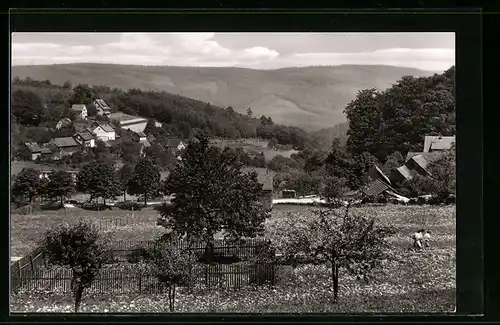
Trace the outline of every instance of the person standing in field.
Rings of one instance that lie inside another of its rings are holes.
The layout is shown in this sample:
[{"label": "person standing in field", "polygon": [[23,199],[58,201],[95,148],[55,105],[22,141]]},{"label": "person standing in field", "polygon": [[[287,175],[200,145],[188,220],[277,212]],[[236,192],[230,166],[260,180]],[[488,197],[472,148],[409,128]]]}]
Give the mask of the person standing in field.
[{"label": "person standing in field", "polygon": [[423,246],[422,247],[422,242],[424,238],[425,229],[421,229],[413,234],[412,238],[413,240],[413,248],[419,250],[421,250]]}]

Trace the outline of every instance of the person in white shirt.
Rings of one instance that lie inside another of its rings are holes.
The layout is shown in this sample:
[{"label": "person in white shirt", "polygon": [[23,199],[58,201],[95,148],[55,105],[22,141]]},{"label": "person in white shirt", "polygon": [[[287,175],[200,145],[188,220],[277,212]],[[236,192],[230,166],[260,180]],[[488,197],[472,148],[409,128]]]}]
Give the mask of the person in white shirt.
[{"label": "person in white shirt", "polygon": [[422,249],[422,242],[424,238],[425,229],[421,229],[413,234],[412,239],[413,237],[413,248],[418,250]]}]

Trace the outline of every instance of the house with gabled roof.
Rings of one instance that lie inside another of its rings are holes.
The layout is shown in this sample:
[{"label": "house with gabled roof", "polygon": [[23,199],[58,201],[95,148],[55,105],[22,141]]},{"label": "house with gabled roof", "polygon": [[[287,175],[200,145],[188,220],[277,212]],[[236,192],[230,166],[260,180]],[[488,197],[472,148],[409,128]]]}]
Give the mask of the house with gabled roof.
[{"label": "house with gabled roof", "polygon": [[104,142],[108,141],[112,141],[116,139],[116,133],[113,127],[107,123],[99,122],[94,122],[91,126],[91,132],[100,140],[104,141]]},{"label": "house with gabled roof", "polygon": [[85,104],[73,104],[71,108],[71,110],[77,113],[77,118],[85,120],[86,118],[87,120],[88,112]]},{"label": "house with gabled roof", "polygon": [[97,115],[102,115],[100,116],[112,114],[111,113],[111,109],[109,105],[102,99],[95,99],[93,103],[94,103],[95,106],[97,111]]},{"label": "house with gabled roof", "polygon": [[75,134],[74,137],[75,141],[77,141],[82,147],[87,148],[91,148],[95,147],[95,135],[90,130],[86,129],[84,129],[84,130]]},{"label": "house with gabled roof", "polygon": [[435,151],[439,151],[451,149],[453,143],[455,143],[455,136],[425,136],[424,139],[424,145],[423,152],[426,153]]},{"label": "house with gabled roof", "polygon": [[268,210],[272,209],[273,205],[272,201],[273,193],[273,188],[274,172],[266,168],[247,167],[243,167],[240,171],[244,174],[255,172],[257,175],[257,179],[260,184],[262,184],[261,198],[261,202],[264,208],[264,209]]},{"label": "house with gabled roof", "polygon": [[61,137],[59,138],[54,138],[48,143],[56,150],[52,150],[54,159],[59,159],[64,156],[71,155],[80,150],[80,145],[75,141],[73,137]]},{"label": "house with gabled roof", "polygon": [[42,154],[42,148],[35,142],[28,142],[24,144],[30,152],[31,154],[31,160],[35,160],[39,158]]},{"label": "house with gabled roof", "polygon": [[186,147],[186,146],[182,140],[178,139],[168,139],[165,145],[165,149],[169,150],[174,153],[178,153],[177,152],[185,149]]}]

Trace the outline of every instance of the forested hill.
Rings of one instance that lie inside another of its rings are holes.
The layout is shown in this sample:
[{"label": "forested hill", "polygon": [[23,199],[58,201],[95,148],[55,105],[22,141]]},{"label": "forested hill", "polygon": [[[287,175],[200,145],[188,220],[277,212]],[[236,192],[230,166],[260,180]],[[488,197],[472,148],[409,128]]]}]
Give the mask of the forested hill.
[{"label": "forested hill", "polygon": [[39,80],[49,80],[54,84],[62,85],[66,80],[73,84],[104,85],[125,90],[134,89],[162,91],[200,100],[221,107],[232,106],[236,112],[246,114],[247,109],[251,108],[255,116],[269,115],[275,123],[300,127],[306,130],[315,130],[331,127],[346,120],[343,110],[350,101],[355,99],[357,92],[362,89],[375,87],[381,90],[388,88],[403,76],[431,76],[432,72],[409,68],[389,66],[350,65],[288,68],[273,70],[259,70],[225,67],[153,67],[105,64],[81,64],[71,64],[28,66],[12,66],[12,76],[22,78],[30,77]]},{"label": "forested hill", "polygon": [[[73,88],[68,82],[63,85],[54,85],[49,81],[38,81],[30,78],[24,79],[14,78],[12,89],[12,114],[15,118],[13,127],[14,131],[20,127],[31,127],[29,134],[35,134],[33,127],[51,129],[63,117],[71,117],[70,105],[79,103],[90,104],[96,98],[102,98],[109,103],[113,110],[118,110],[125,113],[153,119],[163,123],[166,132],[172,136],[184,138],[189,138],[194,132],[202,132],[209,136],[233,139],[257,137],[270,140],[275,139],[274,143],[292,148],[301,149],[308,143],[309,135],[305,131],[297,127],[275,124],[271,118],[263,115],[255,116],[250,110],[245,114],[237,113],[231,106],[223,108],[204,102],[177,95],[170,94],[166,92],[144,91],[137,89],[123,90],[106,86],[99,86],[77,85]],[[19,140],[38,142],[35,137],[26,136]]]}]

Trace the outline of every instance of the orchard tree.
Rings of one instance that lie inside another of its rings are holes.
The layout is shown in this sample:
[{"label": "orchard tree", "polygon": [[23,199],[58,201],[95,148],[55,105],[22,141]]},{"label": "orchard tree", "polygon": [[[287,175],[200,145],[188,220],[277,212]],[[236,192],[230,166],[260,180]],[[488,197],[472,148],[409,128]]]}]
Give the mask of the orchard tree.
[{"label": "orchard tree", "polygon": [[127,193],[134,195],[144,195],[144,204],[146,207],[148,198],[158,194],[160,185],[160,172],[158,166],[154,162],[149,159],[145,158],[141,158],[135,166],[132,174],[128,182],[128,188]]},{"label": "orchard tree", "polygon": [[120,182],[118,175],[113,166],[102,161],[97,160],[88,163],[83,166],[78,175],[77,182],[77,186],[82,192],[90,194],[90,201],[96,198],[103,198],[105,203],[107,199],[115,199],[115,197],[121,193]]},{"label": "orchard tree", "polygon": [[160,217],[158,223],[167,229],[171,229],[183,236],[194,238],[204,241],[209,247],[216,233],[224,229],[226,238],[237,239],[246,236],[254,236],[260,231],[267,214],[260,203],[262,184],[258,183],[256,173],[242,174],[240,170],[241,164],[235,163],[236,157],[221,153],[219,149],[210,146],[208,138],[199,134],[195,139],[190,140],[180,162],[172,171],[164,184],[163,192],[168,195],[175,195],[170,206],[165,205],[159,209]]},{"label": "orchard tree", "polygon": [[21,172],[14,178],[14,180],[11,191],[13,196],[18,198],[25,202],[27,200],[30,205],[30,215],[32,211],[32,207],[31,205],[38,194],[40,184],[40,180],[39,173],[33,169],[29,168],[23,168]]},{"label": "orchard tree", "polygon": [[30,126],[38,126],[42,122],[44,118],[45,112],[41,98],[35,93],[29,90],[25,90],[17,89],[12,94],[11,103],[11,107],[12,115],[16,117],[19,124]]},{"label": "orchard tree", "polygon": [[386,159],[384,164],[381,168],[384,173],[389,174],[394,170],[398,168],[404,164],[405,163],[404,158],[399,151],[396,151],[389,155]]},{"label": "orchard tree", "polygon": [[176,286],[190,285],[192,281],[193,268],[195,264],[196,259],[193,253],[190,249],[181,249],[178,244],[177,237],[173,236],[166,240],[159,241],[157,246],[149,250],[146,257],[147,264],[152,272],[160,282],[168,287],[169,307],[170,312],[175,312],[175,304]]},{"label": "orchard tree", "polygon": [[65,203],[64,202],[64,198],[70,197],[75,191],[75,186],[72,175],[68,172],[64,171],[53,171],[49,177],[49,181],[46,187],[46,190],[50,198],[55,199],[60,199],[61,204]]},{"label": "orchard tree", "polygon": [[72,280],[71,282],[73,294],[75,301],[75,312],[78,312],[82,297],[85,289],[90,287],[97,276],[102,266],[106,261],[106,252],[104,242],[100,237],[98,229],[89,224],[80,221],[79,223],[69,226],[64,225],[47,231],[44,237],[42,244],[43,249],[50,263],[70,268],[72,272]]},{"label": "orchard tree", "polygon": [[350,273],[368,281],[373,271],[381,266],[382,261],[391,257],[389,249],[390,245],[387,238],[396,232],[393,227],[377,226],[374,218],[370,218],[363,215],[356,215],[350,212],[348,204],[344,211],[337,209],[323,209],[314,211],[313,216],[302,217],[297,216],[290,220],[288,224],[282,225],[276,233],[269,234],[275,241],[278,250],[283,252],[283,258],[297,263],[314,261],[319,262],[327,262],[331,267],[331,275],[334,300],[338,300],[340,269],[344,269]]},{"label": "orchard tree", "polygon": [[132,176],[134,171],[134,166],[133,166],[129,164],[125,164],[120,168],[119,175],[120,183],[122,192],[124,197],[124,201],[126,201],[126,196],[128,185],[128,183]]}]

